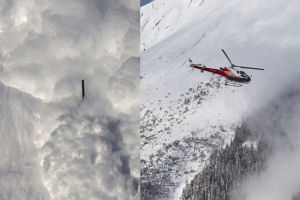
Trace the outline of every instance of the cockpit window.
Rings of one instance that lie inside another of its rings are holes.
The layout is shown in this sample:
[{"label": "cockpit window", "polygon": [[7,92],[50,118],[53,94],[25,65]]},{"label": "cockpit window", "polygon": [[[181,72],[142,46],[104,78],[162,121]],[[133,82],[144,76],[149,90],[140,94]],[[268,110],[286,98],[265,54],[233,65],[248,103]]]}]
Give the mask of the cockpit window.
[{"label": "cockpit window", "polygon": [[248,77],[244,71],[240,71],[241,76],[244,77]]}]

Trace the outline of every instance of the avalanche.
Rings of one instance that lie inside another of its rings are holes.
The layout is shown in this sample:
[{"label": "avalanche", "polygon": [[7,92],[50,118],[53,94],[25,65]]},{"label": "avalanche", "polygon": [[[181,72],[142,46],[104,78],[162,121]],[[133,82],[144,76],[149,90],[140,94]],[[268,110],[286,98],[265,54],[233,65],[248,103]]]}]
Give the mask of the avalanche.
[{"label": "avalanche", "polygon": [[[21,0],[11,1],[0,1],[0,94],[0,137],[1,144],[0,161],[0,199],[25,200],[38,200],[89,199],[138,199],[139,159],[138,133],[139,79],[138,23],[139,4],[135,1],[87,0],[55,1]],[[85,79],[85,100],[81,100],[81,79]]]}]

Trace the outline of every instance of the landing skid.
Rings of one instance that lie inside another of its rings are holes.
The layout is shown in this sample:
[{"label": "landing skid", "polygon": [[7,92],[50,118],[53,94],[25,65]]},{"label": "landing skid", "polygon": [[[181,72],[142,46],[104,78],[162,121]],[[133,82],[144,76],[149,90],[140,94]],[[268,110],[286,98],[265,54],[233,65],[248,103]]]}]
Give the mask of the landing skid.
[{"label": "landing skid", "polygon": [[243,85],[238,83],[237,83],[233,81],[227,81],[226,79],[225,85],[230,86],[236,87],[240,87]]}]

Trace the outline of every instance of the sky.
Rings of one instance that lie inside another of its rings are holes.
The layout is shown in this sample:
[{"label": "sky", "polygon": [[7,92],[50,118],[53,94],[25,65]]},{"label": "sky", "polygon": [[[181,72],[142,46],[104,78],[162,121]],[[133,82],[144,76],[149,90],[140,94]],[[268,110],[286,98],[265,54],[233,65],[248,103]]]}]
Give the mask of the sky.
[{"label": "sky", "polygon": [[143,6],[151,2],[153,0],[140,0],[140,6]]},{"label": "sky", "polygon": [[[1,140],[0,182],[1,188],[0,195],[1,199],[103,199],[138,199],[139,157],[139,148],[138,143],[139,125],[139,2],[132,0],[119,1],[115,0],[75,0],[60,1],[20,0],[14,1],[0,0],[0,82],[1,96],[0,100],[1,112],[0,134]],[[81,100],[81,79],[85,79],[86,99]]]}]

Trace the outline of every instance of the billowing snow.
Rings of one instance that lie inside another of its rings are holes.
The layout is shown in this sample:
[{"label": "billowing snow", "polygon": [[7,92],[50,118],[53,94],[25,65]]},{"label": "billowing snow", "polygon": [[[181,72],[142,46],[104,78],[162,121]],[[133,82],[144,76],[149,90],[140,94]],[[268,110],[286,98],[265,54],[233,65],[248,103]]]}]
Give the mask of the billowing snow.
[{"label": "billowing snow", "polygon": [[[21,200],[79,200],[139,199],[138,188],[139,170],[139,147],[138,143],[139,121],[139,51],[138,47],[139,33],[138,24],[139,20],[139,2],[130,0],[122,1],[73,0],[57,1],[18,0],[14,1],[5,0],[0,2],[0,149],[0,199]],[[84,78],[86,97],[81,100],[81,82]]]}]

